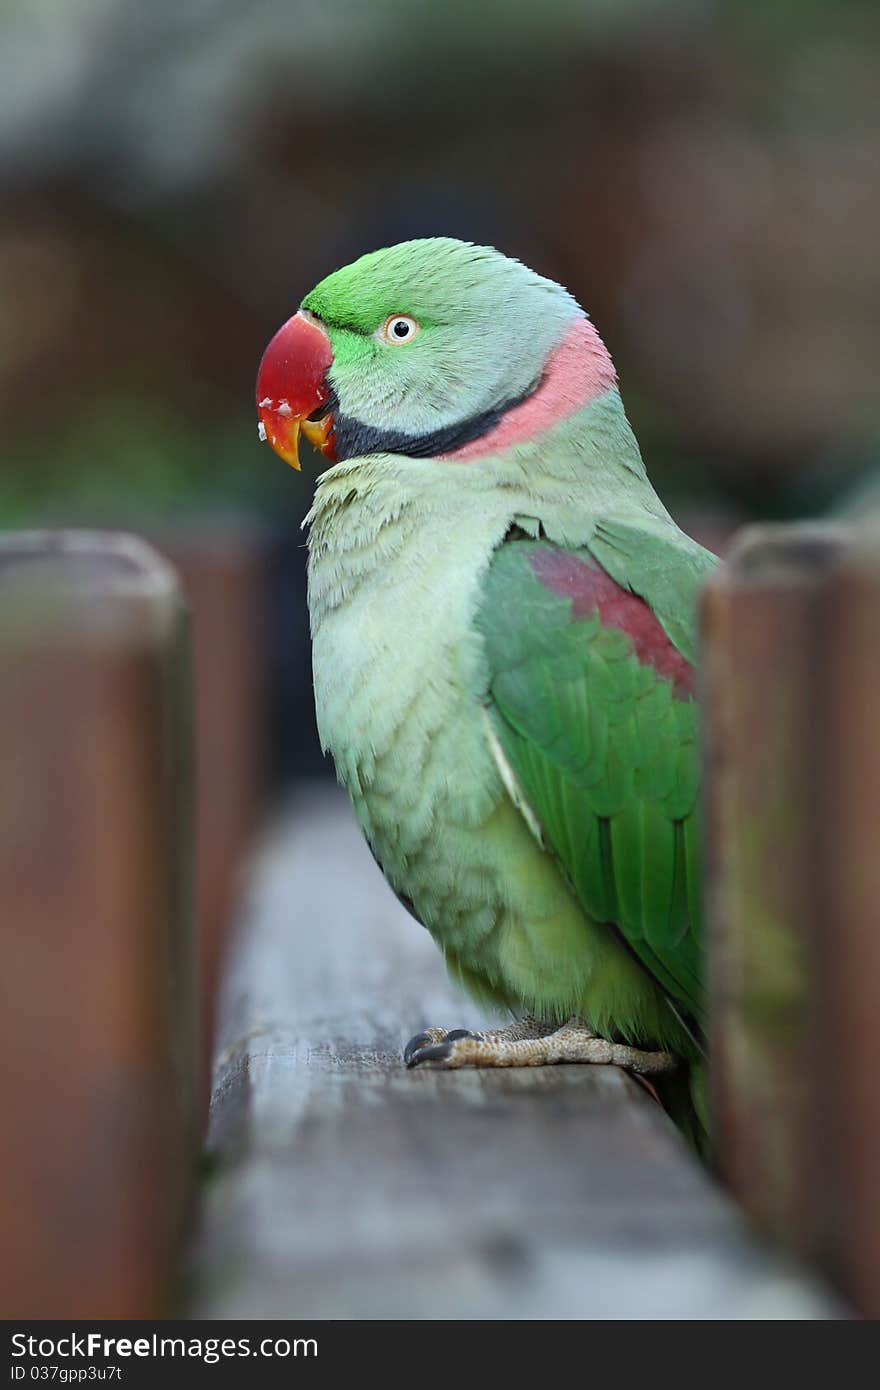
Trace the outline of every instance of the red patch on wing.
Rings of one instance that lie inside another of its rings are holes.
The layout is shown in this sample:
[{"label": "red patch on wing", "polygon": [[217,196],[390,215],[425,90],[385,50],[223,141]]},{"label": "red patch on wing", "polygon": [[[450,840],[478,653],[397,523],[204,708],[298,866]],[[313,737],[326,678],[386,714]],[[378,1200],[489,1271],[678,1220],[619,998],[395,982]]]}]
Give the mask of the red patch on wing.
[{"label": "red patch on wing", "polygon": [[653,612],[643,599],[621,587],[597,564],[587,562],[563,550],[539,549],[530,554],[530,564],[537,578],[544,586],[560,596],[571,599],[573,617],[580,618],[598,613],[601,623],[625,633],[629,638],[639,662],[652,667],[657,674],[671,683],[677,697],[684,699],[694,695],[694,668],[681,654],[670,640]]}]

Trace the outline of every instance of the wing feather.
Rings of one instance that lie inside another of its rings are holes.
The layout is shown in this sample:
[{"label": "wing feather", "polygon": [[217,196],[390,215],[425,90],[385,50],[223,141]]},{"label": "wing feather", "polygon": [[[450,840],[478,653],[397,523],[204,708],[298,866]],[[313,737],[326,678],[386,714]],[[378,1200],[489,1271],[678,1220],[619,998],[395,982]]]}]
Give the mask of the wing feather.
[{"label": "wing feather", "polygon": [[[686,550],[680,592],[676,587],[676,545],[649,534],[641,579],[646,590],[657,576],[665,613],[656,613],[637,587],[640,567],[624,564],[640,536],[632,527],[607,526],[597,549],[566,550],[542,540],[511,539],[496,552],[485,582],[478,620],[490,666],[487,716],[498,755],[504,760],[521,809],[533,818],[589,916],[617,931],[685,1017],[700,1028],[704,1014],[700,895],[699,770],[697,708],[690,683],[695,580],[709,565]],[[624,569],[637,584],[620,584]]]}]

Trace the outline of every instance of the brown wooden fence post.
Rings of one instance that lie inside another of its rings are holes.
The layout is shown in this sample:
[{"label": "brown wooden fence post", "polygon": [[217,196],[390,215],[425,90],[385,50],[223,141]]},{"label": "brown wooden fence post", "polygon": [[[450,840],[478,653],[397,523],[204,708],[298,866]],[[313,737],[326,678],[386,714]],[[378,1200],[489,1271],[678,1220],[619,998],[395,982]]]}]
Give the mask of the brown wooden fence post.
[{"label": "brown wooden fence post", "polygon": [[80,533],[30,533],[0,538],[0,1050],[6,1064],[0,1155],[0,1243],[4,1252],[0,1298],[4,1317],[147,1317],[162,1312],[191,1185],[197,1140],[197,1027],[193,961],[189,656],[186,618],[173,572],[150,548],[131,538]]},{"label": "brown wooden fence post", "polygon": [[266,553],[265,537],[240,522],[181,528],[158,534],[152,541],[172,562],[181,583],[192,618],[197,828],[197,911],[201,1012],[202,1097],[207,1113],[214,1046],[214,1007],[241,862],[256,832],[263,806],[267,779],[268,665]]},{"label": "brown wooden fence post", "polygon": [[796,1252],[820,1261],[864,1312],[878,1295],[877,1191],[864,1160],[871,1143],[876,1174],[878,1098],[866,1022],[880,1001],[880,874],[876,846],[880,841],[880,697],[880,564],[854,566],[853,534],[835,526],[769,527],[748,530],[705,591],[702,616],[707,776],[707,900],[711,965],[713,1070],[717,1136],[723,1172],[754,1220]]},{"label": "brown wooden fence post", "polygon": [[817,1015],[814,1058],[820,1102],[813,1113],[817,1177],[821,1194],[817,1238],[824,1262],[856,1307],[870,1318],[880,1318],[880,1068],[877,1057],[880,1010],[880,533],[864,532],[853,542],[823,588],[821,611],[820,693],[817,737],[824,749],[816,809],[815,861],[821,872],[817,888],[822,923],[817,952]]}]

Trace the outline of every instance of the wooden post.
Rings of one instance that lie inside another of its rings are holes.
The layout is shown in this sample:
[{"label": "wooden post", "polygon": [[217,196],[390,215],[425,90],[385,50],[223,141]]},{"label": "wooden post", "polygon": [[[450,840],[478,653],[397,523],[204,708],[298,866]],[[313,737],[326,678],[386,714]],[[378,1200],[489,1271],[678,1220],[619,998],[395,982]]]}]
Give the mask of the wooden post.
[{"label": "wooden post", "polygon": [[173,571],[147,547],[131,538],[73,533],[31,533],[0,538],[0,913],[4,960],[0,978],[0,1049],[6,1065],[0,1151],[0,1305],[6,1318],[115,1318],[156,1316],[163,1310],[192,1178],[197,1133],[195,1008],[191,900],[191,800],[188,647],[185,615]]},{"label": "wooden post", "polygon": [[201,1011],[201,1089],[205,1112],[209,1099],[214,1037],[215,1000],[240,867],[257,829],[267,782],[268,658],[265,538],[240,522],[163,532],[153,542],[174,564],[192,616],[197,830],[197,913]]},{"label": "wooden post", "polygon": [[860,534],[823,587],[821,617],[823,639],[818,736],[825,751],[816,808],[815,861],[821,872],[817,888],[822,927],[818,943],[815,1066],[820,1099],[813,1116],[820,1202],[817,1240],[827,1267],[853,1303],[867,1318],[880,1319],[880,1071],[877,1060],[878,1019],[880,1015],[880,532]]},{"label": "wooden post", "polygon": [[[703,665],[707,770],[707,900],[711,968],[713,1069],[717,1136],[723,1173],[758,1224],[800,1254],[819,1260],[863,1311],[876,1306],[880,1277],[876,1192],[878,1100],[868,1020],[880,1001],[880,877],[877,866],[880,784],[876,706],[880,680],[880,563],[854,565],[853,535],[839,526],[753,527],[742,538],[703,595]],[[872,1146],[874,1168],[867,1169],[865,1156]]]}]

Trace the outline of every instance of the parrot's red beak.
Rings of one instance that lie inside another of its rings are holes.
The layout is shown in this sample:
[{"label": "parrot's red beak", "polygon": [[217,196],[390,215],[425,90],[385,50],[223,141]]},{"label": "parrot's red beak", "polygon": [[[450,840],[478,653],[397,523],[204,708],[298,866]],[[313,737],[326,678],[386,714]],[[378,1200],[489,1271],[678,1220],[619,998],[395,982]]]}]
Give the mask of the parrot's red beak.
[{"label": "parrot's red beak", "polygon": [[333,443],[333,418],[330,412],[320,416],[321,407],[329,400],[331,392],[326,377],[333,355],[329,337],[321,322],[306,310],[300,310],[283,325],[268,345],[259,368],[256,393],[260,437],[267,440],[278,455],[299,471],[298,445],[300,433],[317,449],[331,459],[335,458]]}]

